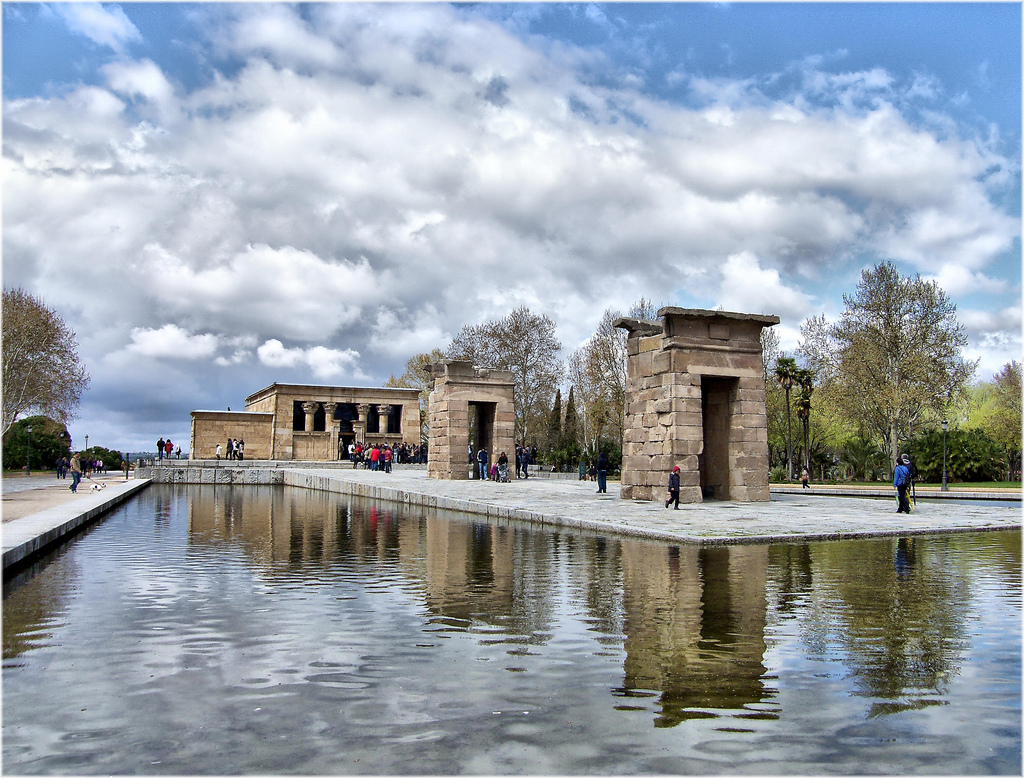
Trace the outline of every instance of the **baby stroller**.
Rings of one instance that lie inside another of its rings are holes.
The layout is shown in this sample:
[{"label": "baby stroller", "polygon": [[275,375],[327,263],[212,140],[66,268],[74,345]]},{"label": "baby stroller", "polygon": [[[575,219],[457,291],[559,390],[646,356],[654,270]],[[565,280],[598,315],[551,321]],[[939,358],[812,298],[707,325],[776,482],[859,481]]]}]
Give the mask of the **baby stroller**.
[{"label": "baby stroller", "polygon": [[508,463],[498,465],[497,471],[497,481],[503,483],[509,483],[508,467]]}]

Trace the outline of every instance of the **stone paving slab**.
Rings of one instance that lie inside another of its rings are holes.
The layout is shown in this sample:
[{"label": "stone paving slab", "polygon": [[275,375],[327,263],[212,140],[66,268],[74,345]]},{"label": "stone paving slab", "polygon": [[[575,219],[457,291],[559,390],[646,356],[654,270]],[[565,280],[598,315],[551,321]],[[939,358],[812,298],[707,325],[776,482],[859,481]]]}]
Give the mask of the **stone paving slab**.
[{"label": "stone paving slab", "polygon": [[666,509],[661,501],[648,503],[619,499],[616,484],[609,484],[609,494],[597,494],[593,482],[529,479],[505,484],[475,481],[446,481],[427,479],[423,472],[396,470],[390,474],[347,469],[310,471],[297,468],[284,474],[286,484],[414,505],[469,512],[496,518],[516,519],[695,544],[731,544],[1008,529],[1021,529],[1021,507],[1016,504],[956,500],[920,503],[912,514],[897,514],[895,497],[880,498],[774,494],[770,502],[750,503],[720,501],[680,506],[680,510]]},{"label": "stone paving slab", "polygon": [[59,503],[21,518],[3,522],[2,528],[3,566],[4,571],[40,550],[63,539],[145,487],[151,482],[147,478],[133,481],[107,482],[106,488],[95,491],[87,491],[85,485],[89,481],[84,481],[78,494],[71,494],[67,487],[62,490]]}]

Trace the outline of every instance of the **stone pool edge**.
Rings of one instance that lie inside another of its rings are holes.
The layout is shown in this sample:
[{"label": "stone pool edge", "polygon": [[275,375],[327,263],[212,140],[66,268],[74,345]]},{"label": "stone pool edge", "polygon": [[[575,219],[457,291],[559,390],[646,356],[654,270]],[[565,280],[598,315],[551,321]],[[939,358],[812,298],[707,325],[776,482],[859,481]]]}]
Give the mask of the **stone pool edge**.
[{"label": "stone pool edge", "polygon": [[66,539],[145,488],[153,481],[149,478],[142,478],[131,481],[109,485],[106,489],[86,494],[79,500],[49,508],[27,516],[4,523],[0,529],[3,550],[2,565],[4,574]]}]

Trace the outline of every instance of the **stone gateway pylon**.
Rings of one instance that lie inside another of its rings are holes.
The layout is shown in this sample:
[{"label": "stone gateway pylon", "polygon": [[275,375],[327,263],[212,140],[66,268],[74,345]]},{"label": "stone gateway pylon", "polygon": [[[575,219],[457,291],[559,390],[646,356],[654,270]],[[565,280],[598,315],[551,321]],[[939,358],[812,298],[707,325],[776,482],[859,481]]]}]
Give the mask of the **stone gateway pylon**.
[{"label": "stone gateway pylon", "polygon": [[515,441],[514,376],[510,371],[491,370],[477,367],[467,361],[446,360],[430,366],[435,385],[429,396],[429,410],[428,477],[449,480],[465,480],[474,476],[469,454],[485,447],[493,464],[504,451],[509,460],[509,478],[514,478]]},{"label": "stone gateway pylon", "polygon": [[627,330],[627,372],[621,498],[637,500],[667,499],[667,481],[674,466],[680,466],[680,502],[696,503],[708,498],[741,501],[769,501],[767,428],[764,375],[760,335],[763,328],[780,323],[779,317],[708,310],[665,307],[658,311],[659,322],[619,318],[614,325]]}]

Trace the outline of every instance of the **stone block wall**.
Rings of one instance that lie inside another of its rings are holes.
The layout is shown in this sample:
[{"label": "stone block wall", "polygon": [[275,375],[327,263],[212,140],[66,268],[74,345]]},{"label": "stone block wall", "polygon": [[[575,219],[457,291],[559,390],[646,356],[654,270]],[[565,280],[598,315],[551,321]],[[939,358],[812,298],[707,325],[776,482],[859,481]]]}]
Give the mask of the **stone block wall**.
[{"label": "stone block wall", "polygon": [[705,493],[716,498],[743,501],[768,500],[767,421],[764,404],[764,377],[760,340],[761,329],[779,322],[777,317],[693,309],[665,308],[659,311],[660,323],[619,318],[615,324],[628,330],[626,406],[621,494],[624,499],[646,500],[667,499],[667,480],[674,466],[680,466],[680,502],[702,502]]},{"label": "stone block wall", "polygon": [[244,456],[248,459],[271,459],[275,416],[271,413],[229,412],[225,411],[193,411],[191,415],[190,459],[216,459],[216,445],[222,445],[222,455],[225,455],[228,438],[245,440]]}]

